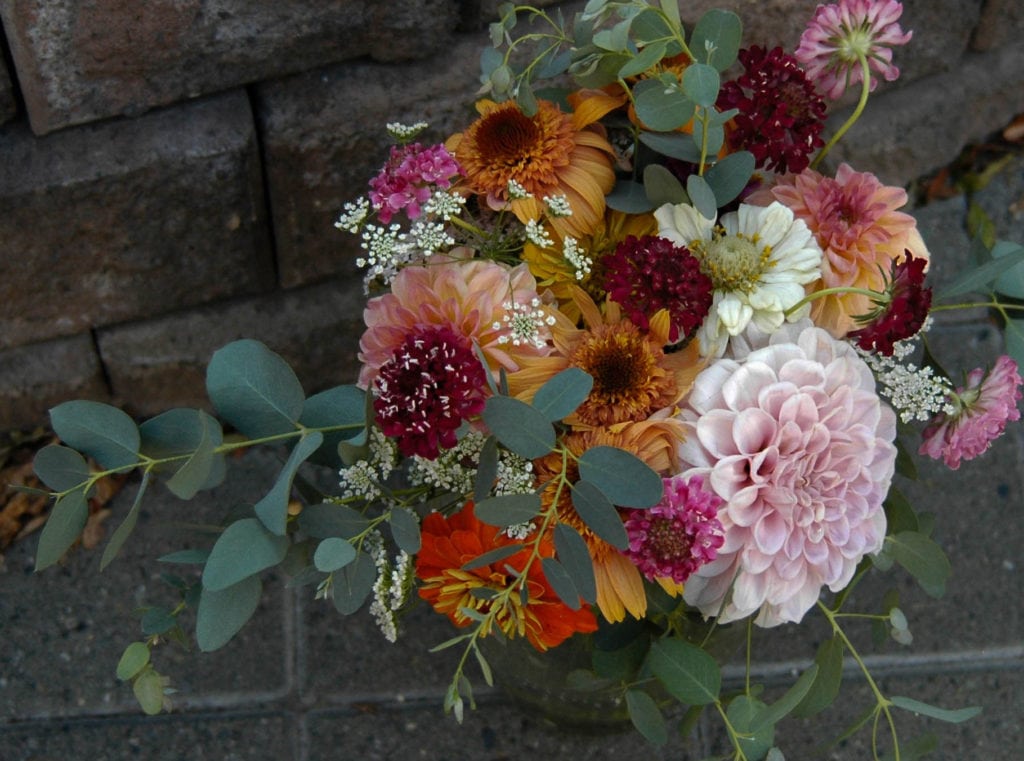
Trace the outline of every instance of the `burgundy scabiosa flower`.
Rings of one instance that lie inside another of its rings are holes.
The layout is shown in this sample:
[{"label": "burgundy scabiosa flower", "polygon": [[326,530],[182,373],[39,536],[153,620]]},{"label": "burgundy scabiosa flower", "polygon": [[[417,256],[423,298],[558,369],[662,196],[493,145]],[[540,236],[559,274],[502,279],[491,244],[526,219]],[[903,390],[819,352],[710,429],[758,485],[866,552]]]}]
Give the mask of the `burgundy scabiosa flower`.
[{"label": "burgundy scabiosa flower", "polygon": [[847,336],[855,340],[861,349],[891,356],[894,350],[894,343],[915,335],[923,326],[931,305],[932,289],[923,286],[928,259],[916,258],[906,249],[904,260],[897,262],[892,260],[890,277],[885,290],[878,298],[872,300],[876,308],[863,317],[869,323]]},{"label": "burgundy scabiosa flower", "polygon": [[701,271],[699,260],[686,248],[659,236],[628,236],[617,246],[614,254],[605,258],[605,289],[611,299],[619,304],[630,321],[645,330],[649,328],[649,318],[662,309],[668,309],[670,321],[669,341],[674,343],[687,337],[701,325],[711,306],[713,285],[711,279]]},{"label": "burgundy scabiosa flower", "polygon": [[404,210],[409,219],[415,219],[422,213],[421,206],[429,200],[435,188],[446,189],[450,187],[452,179],[462,173],[459,164],[443,145],[425,147],[417,142],[406,145],[392,147],[388,161],[377,176],[371,179],[369,197],[382,223],[388,224],[395,213]]},{"label": "burgundy scabiosa flower", "polygon": [[381,367],[374,383],[377,394],[373,404],[378,424],[385,435],[395,439],[401,453],[406,456],[417,455],[435,460],[441,448],[450,448],[456,445],[456,431],[465,420],[481,413],[485,402],[486,375],[468,339],[445,327],[431,326],[409,333],[389,361]]},{"label": "burgundy scabiosa flower", "polygon": [[825,103],[794,57],[787,54],[779,46],[767,51],[758,45],[739,52],[739,60],[746,70],[739,77],[723,85],[716,106],[722,110],[736,108],[740,112],[733,120],[729,139],[731,144],[751,152],[755,156],[757,166],[782,173],[803,171],[808,165],[810,154],[825,143],[820,135],[825,121]]},{"label": "burgundy scabiosa flower", "polygon": [[678,584],[684,583],[698,568],[715,559],[718,550],[724,542],[723,528],[717,517],[717,512],[724,502],[721,497],[704,489],[704,479],[700,476],[686,478],[677,476],[663,479],[664,495],[660,503],[649,510],[631,510],[624,522],[630,544],[625,553],[648,580],[669,579]]},{"label": "burgundy scabiosa flower", "polygon": [[976,368],[968,374],[965,385],[949,397],[954,411],[939,413],[922,431],[923,441],[918,453],[942,460],[950,469],[958,469],[961,461],[973,459],[986,451],[994,440],[1002,434],[1008,421],[1020,420],[1017,403],[1022,397],[1021,388],[1022,381],[1016,362],[1006,354],[999,357],[991,370]]}]

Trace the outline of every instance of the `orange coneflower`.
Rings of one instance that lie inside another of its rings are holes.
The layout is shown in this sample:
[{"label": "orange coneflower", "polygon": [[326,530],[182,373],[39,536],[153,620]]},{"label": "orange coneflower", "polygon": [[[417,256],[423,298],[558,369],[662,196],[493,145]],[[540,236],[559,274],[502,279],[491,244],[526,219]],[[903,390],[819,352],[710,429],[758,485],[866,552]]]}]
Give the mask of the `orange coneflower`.
[{"label": "orange coneflower", "polygon": [[[542,218],[545,197],[565,196],[572,210],[572,215],[553,219],[552,223],[561,235],[581,237],[591,232],[602,220],[605,208],[605,195],[614,187],[613,149],[606,139],[602,127],[589,118],[563,113],[555,103],[540,100],[535,116],[526,116],[513,101],[498,103],[482,99],[476,106],[481,116],[463,132],[450,137],[446,144],[466,173],[460,185],[478,195],[493,209],[509,208],[523,223]],[[509,180],[513,180],[531,194],[529,198],[510,199],[508,193]]]},{"label": "orange coneflower", "polygon": [[573,285],[573,297],[587,327],[578,329],[564,314],[555,314],[556,321],[551,330],[554,341],[553,351],[546,357],[522,357],[520,369],[508,375],[510,394],[528,401],[545,381],[569,367],[578,367],[592,376],[595,384],[587,398],[566,422],[588,426],[604,426],[645,420],[657,411],[674,406],[686,393],[702,366],[695,341],[684,349],[673,353],[666,353],[663,348],[668,342],[670,323],[667,311],[663,310],[651,318],[649,330],[644,331],[622,316],[618,305],[608,301],[604,316],[587,293]]}]

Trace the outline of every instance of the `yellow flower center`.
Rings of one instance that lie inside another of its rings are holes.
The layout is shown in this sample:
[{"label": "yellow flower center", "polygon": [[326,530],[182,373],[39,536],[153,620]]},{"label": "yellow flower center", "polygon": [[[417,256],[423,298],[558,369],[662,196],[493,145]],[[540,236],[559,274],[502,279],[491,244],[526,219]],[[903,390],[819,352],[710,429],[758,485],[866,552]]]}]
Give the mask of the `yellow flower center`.
[{"label": "yellow flower center", "polygon": [[698,240],[691,243],[689,248],[700,259],[702,271],[712,280],[715,291],[740,291],[749,293],[755,289],[765,271],[771,268],[774,264],[771,260],[772,247],[759,245],[758,236],[749,237],[741,233],[726,236],[720,228],[715,231],[711,241]]}]

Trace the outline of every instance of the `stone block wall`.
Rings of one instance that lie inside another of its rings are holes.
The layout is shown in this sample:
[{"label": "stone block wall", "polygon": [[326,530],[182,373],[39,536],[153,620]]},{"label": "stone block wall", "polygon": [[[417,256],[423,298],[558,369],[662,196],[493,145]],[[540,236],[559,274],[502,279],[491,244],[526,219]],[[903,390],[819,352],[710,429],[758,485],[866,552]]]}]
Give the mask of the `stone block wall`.
[{"label": "stone block wall", "polygon": [[[354,261],[358,241],[332,227],[343,202],[361,194],[387,153],[386,121],[430,121],[430,138],[440,139],[471,121],[480,46],[487,44],[486,23],[497,15],[498,0],[293,0],[0,0],[0,411],[0,429],[44,423],[49,406],[74,396],[113,401],[143,416],[171,406],[203,403],[203,367],[216,347],[239,336],[261,339],[292,362],[309,391],[354,379],[363,296]],[[881,89],[837,156],[900,185],[951,160],[963,145],[996,131],[1024,107],[1024,5],[1018,0],[906,0],[902,27],[914,30],[914,41],[895,54],[904,76]],[[709,6],[737,10],[747,26],[746,42],[794,47],[815,0],[681,0],[683,18],[692,22]],[[570,14],[584,3],[546,1]]]}]

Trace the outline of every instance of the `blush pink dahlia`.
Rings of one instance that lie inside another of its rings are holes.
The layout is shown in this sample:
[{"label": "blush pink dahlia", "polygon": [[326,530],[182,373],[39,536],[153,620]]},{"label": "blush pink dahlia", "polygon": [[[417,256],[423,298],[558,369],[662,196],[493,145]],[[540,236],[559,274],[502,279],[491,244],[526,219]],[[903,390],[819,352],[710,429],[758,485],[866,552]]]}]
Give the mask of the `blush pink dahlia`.
[{"label": "blush pink dahlia", "polygon": [[962,460],[970,460],[984,453],[995,439],[1002,435],[1007,422],[1021,419],[1016,403],[1023,397],[1020,388],[1022,381],[1016,362],[1006,354],[998,358],[993,368],[987,373],[979,367],[968,374],[966,386],[957,389],[950,400],[956,410],[950,414],[941,413],[928,424],[922,433],[923,441],[918,453],[937,459],[943,459],[949,468],[957,470]]},{"label": "blush pink dahlia", "polygon": [[848,88],[864,81],[865,74],[869,77],[868,88],[873,91],[877,84],[877,75],[893,82],[899,75],[899,69],[893,65],[891,47],[906,44],[913,37],[911,32],[904,33],[898,23],[903,9],[901,3],[894,0],[841,0],[837,3],[819,6],[803,34],[794,56],[806,67],[808,77],[815,82],[828,97],[834,100],[840,97]]},{"label": "blush pink dahlia", "polygon": [[650,327],[649,318],[662,309],[668,309],[670,321],[669,341],[674,343],[687,337],[700,325],[708,313],[712,302],[712,280],[701,271],[700,261],[686,248],[658,236],[644,236],[640,238],[630,235],[616,247],[615,253],[602,259],[605,270],[605,289],[611,299],[619,304],[628,318],[636,325],[647,331]]},{"label": "blush pink dahlia", "polygon": [[486,374],[468,339],[444,327],[428,327],[409,334],[390,360],[382,366],[374,384],[376,395],[373,404],[377,422],[385,435],[395,439],[400,452],[406,456],[418,455],[428,459],[435,459],[441,448],[453,448],[457,442],[456,432],[463,421],[481,414],[485,403]]},{"label": "blush pink dahlia", "polygon": [[832,338],[828,333],[804,321],[784,326],[744,357],[718,360],[698,376],[683,414],[688,436],[679,449],[685,476],[700,475],[725,503],[717,513],[726,537],[716,559],[698,569],[685,585],[684,600],[724,623],[757,613],[756,624],[767,627],[801,620],[825,586],[836,592],[849,584],[859,560],[882,547],[886,523],[882,505],[894,473],[896,416],[877,396],[871,371],[850,345]]},{"label": "blush pink dahlia", "polygon": [[408,145],[392,147],[388,161],[377,176],[371,180],[369,198],[382,223],[388,224],[395,213],[404,210],[409,219],[420,217],[422,204],[429,200],[435,188],[446,189],[451,187],[452,179],[462,173],[459,164],[443,145],[425,147],[416,142]]},{"label": "blush pink dahlia", "polygon": [[403,268],[393,280],[390,293],[369,300],[364,311],[366,329],[361,338],[359,358],[362,363],[358,385],[368,389],[382,366],[389,361],[410,334],[431,325],[448,328],[480,346],[491,371],[503,366],[509,373],[518,370],[520,358],[547,356],[551,350],[547,343],[551,331],[543,320],[536,321],[536,340],[510,340],[514,337],[522,338],[522,326],[517,324],[518,333],[513,337],[508,316],[517,314],[524,304],[535,311],[534,303],[538,298],[536,282],[525,264],[510,268],[484,259],[468,259]]},{"label": "blush pink dahlia", "polygon": [[716,516],[724,500],[704,488],[704,480],[699,476],[688,478],[676,477],[663,479],[664,495],[660,503],[649,510],[630,510],[624,522],[629,539],[629,548],[624,552],[648,580],[669,579],[681,585],[701,566],[715,559],[717,551],[724,541],[722,527]]}]

